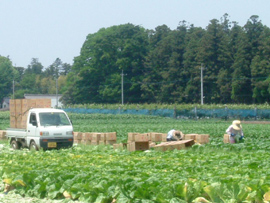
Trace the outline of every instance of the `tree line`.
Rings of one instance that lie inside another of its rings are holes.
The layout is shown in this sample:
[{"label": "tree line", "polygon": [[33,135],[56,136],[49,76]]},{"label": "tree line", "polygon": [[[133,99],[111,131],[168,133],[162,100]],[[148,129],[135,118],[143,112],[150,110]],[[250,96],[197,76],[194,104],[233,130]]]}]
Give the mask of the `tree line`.
[{"label": "tree line", "polygon": [[[26,69],[10,66],[18,82],[15,96],[20,97],[25,93],[55,93],[55,81],[59,81],[59,92],[63,95],[62,99],[65,104],[104,103],[121,103],[121,98],[126,103],[201,103],[201,79],[203,79],[203,94],[205,103],[243,103],[248,104],[269,102],[270,94],[270,66],[269,62],[270,50],[270,29],[261,22],[258,16],[254,15],[249,18],[244,26],[240,26],[237,22],[229,20],[229,14],[224,14],[220,20],[215,19],[211,20],[206,28],[197,27],[184,21],[180,22],[176,29],[172,30],[167,25],[161,25],[152,30],[128,23],[101,29],[96,33],[88,35],[82,46],[80,55],[75,57],[73,65],[63,64],[59,58],[45,70],[36,58]],[[4,70],[5,61],[3,56],[0,60],[0,71]],[[11,85],[10,82],[0,86],[0,92]],[[0,80],[6,80],[1,73]],[[5,94],[11,94],[8,87]]]}]

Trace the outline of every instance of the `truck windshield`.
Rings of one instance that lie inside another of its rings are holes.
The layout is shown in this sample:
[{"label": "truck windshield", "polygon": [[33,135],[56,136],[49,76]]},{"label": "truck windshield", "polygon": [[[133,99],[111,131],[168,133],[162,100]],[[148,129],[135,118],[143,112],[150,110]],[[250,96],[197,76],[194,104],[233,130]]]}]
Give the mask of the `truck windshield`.
[{"label": "truck windshield", "polygon": [[57,126],[70,125],[70,123],[66,115],[67,114],[61,113],[50,112],[46,113],[39,113],[40,123],[41,126]]}]

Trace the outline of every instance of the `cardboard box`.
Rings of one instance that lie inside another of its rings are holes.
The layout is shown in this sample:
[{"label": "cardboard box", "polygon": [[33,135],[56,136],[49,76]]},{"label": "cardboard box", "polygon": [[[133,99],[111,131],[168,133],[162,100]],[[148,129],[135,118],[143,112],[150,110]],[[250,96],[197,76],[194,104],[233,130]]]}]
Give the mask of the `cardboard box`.
[{"label": "cardboard box", "polygon": [[98,142],[100,140],[101,134],[102,133],[93,133],[92,136],[92,141]]},{"label": "cardboard box", "polygon": [[167,140],[167,135],[168,134],[164,133],[162,135],[162,142],[166,142]]},{"label": "cardboard box", "polygon": [[14,117],[10,117],[10,127],[12,128],[16,128],[16,118]]},{"label": "cardboard box", "polygon": [[0,138],[1,140],[6,139],[7,139],[6,135],[6,131],[0,130]]},{"label": "cardboard box", "polygon": [[106,140],[105,143],[106,141],[106,145],[112,145],[116,143],[118,141],[114,140]]},{"label": "cardboard box", "polygon": [[81,142],[81,144],[86,145],[91,145],[91,141],[89,140],[80,140]]},{"label": "cardboard box", "polygon": [[87,132],[85,134],[85,139],[88,140],[92,140],[92,135],[94,134]]},{"label": "cardboard box", "polygon": [[47,99],[46,98],[42,99],[36,99],[36,106],[34,107],[39,108],[51,108],[51,99]]},{"label": "cardboard box", "polygon": [[22,112],[22,100],[20,99],[16,99],[15,102],[15,108],[16,110],[15,111],[17,115],[20,115]]},{"label": "cardboard box", "polygon": [[230,143],[230,135],[228,134],[224,134],[223,142],[226,143]]},{"label": "cardboard box", "polygon": [[98,144],[101,145],[106,145],[106,141],[102,140],[99,140]]},{"label": "cardboard box", "polygon": [[155,150],[164,152],[165,151],[167,150],[167,146],[163,145],[157,145],[153,147]]},{"label": "cardboard box", "polygon": [[36,106],[36,99],[23,99],[22,102],[22,111],[25,115],[25,112],[29,111],[29,109],[37,107]]},{"label": "cardboard box", "polygon": [[190,147],[195,144],[195,141],[192,139],[188,140],[177,141],[179,142],[177,143],[184,143],[185,145],[185,147]]},{"label": "cardboard box", "polygon": [[91,141],[91,145],[99,145],[99,141],[93,140]]},{"label": "cardboard box", "polygon": [[150,139],[150,137],[148,133],[143,133],[145,134],[136,134],[134,137],[134,141],[137,142],[148,142]]},{"label": "cardboard box", "polygon": [[185,134],[184,136],[184,140],[190,140],[191,139],[196,140],[196,136],[199,134]]},{"label": "cardboard box", "polygon": [[194,140],[185,140],[181,141],[177,141],[165,142],[157,145],[153,148],[159,151],[176,150],[174,149],[179,150],[186,149],[186,148],[191,146],[195,143]]},{"label": "cardboard box", "polygon": [[209,134],[199,134],[197,135],[196,136],[196,141],[201,144],[204,144],[209,143]]},{"label": "cardboard box", "polygon": [[100,141],[104,141],[105,143],[106,139],[106,134],[104,133],[100,133],[100,138],[99,139]]},{"label": "cardboard box", "polygon": [[146,142],[132,142],[128,143],[127,148],[127,150],[132,152],[133,151],[144,151],[149,149],[149,143],[148,141]]},{"label": "cardboard box", "polygon": [[13,128],[26,128],[27,115],[30,108],[51,108],[51,99],[11,99],[10,102],[10,127]]},{"label": "cardboard box", "polygon": [[162,133],[158,133],[153,132],[149,133],[150,135],[150,140],[154,142],[162,142]]},{"label": "cardboard box", "polygon": [[128,141],[130,142],[134,142],[135,140],[135,135],[140,134],[141,133],[128,133]]},{"label": "cardboard box", "polygon": [[149,148],[154,148],[152,147],[156,146],[156,143],[151,141],[149,143]]},{"label": "cardboard box", "polygon": [[82,133],[82,140],[89,141],[91,141],[92,137],[92,134],[88,132],[84,132],[86,133]]},{"label": "cardboard box", "polygon": [[106,140],[109,141],[117,140],[117,137],[116,132],[109,132],[107,133],[106,134]]},{"label": "cardboard box", "polygon": [[82,133],[80,132],[74,132],[74,140],[82,140]]},{"label": "cardboard box", "polygon": [[82,136],[82,141],[86,140],[85,137],[85,133],[83,131]]}]

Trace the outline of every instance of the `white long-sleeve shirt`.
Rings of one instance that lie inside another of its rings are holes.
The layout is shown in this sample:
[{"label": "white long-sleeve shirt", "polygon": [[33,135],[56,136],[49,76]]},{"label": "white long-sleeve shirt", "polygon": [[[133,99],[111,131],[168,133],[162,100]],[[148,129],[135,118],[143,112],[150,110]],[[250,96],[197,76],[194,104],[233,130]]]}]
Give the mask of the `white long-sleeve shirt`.
[{"label": "white long-sleeve shirt", "polygon": [[174,135],[175,130],[173,129],[169,131],[167,135],[167,139],[171,139]]},{"label": "white long-sleeve shirt", "polygon": [[226,131],[227,134],[231,135],[232,133],[236,135],[236,134],[240,134],[241,136],[245,135],[243,133],[243,131],[241,127],[240,130],[237,130],[233,129],[233,125],[230,125]]}]

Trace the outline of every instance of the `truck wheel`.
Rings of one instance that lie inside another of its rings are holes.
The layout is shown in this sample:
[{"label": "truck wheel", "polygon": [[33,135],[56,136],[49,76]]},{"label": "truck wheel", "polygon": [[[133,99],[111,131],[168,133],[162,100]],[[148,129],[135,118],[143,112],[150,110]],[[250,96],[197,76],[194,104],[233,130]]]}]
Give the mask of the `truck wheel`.
[{"label": "truck wheel", "polygon": [[35,142],[36,141],[31,141],[29,149],[34,151],[38,151],[39,150]]},{"label": "truck wheel", "polygon": [[11,144],[11,147],[15,150],[20,149],[20,145],[16,140],[12,140],[10,144]]}]

